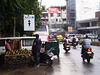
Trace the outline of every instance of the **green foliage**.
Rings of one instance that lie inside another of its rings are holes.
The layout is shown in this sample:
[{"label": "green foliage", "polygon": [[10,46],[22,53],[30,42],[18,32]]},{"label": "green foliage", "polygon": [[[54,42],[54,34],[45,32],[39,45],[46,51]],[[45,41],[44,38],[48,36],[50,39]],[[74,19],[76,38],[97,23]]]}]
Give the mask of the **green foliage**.
[{"label": "green foliage", "polygon": [[20,33],[18,32],[16,32],[16,36],[19,37],[20,35]]},{"label": "green foliage", "polygon": [[35,16],[35,23],[36,27],[39,27],[41,23],[40,22],[42,11],[43,10],[39,7],[39,3],[38,0],[1,0],[0,3],[0,32],[3,33],[8,33],[13,34],[14,21],[13,18],[14,16],[16,19],[16,32],[18,32],[22,35],[24,33],[23,26],[23,15],[26,14],[32,14],[32,10],[33,12],[33,13]]},{"label": "green foliage", "polygon": [[67,32],[68,30],[68,25],[66,24],[62,24],[62,28],[66,30]]},{"label": "green foliage", "polygon": [[45,5],[42,5],[42,10],[46,10],[46,9]]}]

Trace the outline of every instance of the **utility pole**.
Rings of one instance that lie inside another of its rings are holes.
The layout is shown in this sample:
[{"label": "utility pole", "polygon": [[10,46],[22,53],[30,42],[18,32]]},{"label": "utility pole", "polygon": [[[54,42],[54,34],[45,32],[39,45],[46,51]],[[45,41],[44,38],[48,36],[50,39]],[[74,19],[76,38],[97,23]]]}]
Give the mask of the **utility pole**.
[{"label": "utility pole", "polygon": [[16,29],[16,17],[12,17],[14,21],[14,26],[13,33],[13,37],[15,37]]},{"label": "utility pole", "polygon": [[68,4],[68,0],[66,0],[66,21],[68,25],[68,19],[69,21],[68,16],[68,11],[69,13]]},{"label": "utility pole", "polygon": [[62,12],[63,6],[60,6],[61,15],[61,19],[62,23],[61,24],[63,25],[62,15],[63,13]]}]

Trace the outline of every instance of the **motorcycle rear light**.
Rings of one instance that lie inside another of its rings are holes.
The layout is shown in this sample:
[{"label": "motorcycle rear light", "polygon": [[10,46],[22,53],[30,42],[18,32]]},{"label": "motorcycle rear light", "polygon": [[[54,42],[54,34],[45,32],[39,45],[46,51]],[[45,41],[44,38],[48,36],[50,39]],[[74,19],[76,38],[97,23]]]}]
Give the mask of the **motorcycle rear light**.
[{"label": "motorcycle rear light", "polygon": [[70,46],[65,46],[68,47]]},{"label": "motorcycle rear light", "polygon": [[89,53],[91,50],[92,49],[88,49]]}]

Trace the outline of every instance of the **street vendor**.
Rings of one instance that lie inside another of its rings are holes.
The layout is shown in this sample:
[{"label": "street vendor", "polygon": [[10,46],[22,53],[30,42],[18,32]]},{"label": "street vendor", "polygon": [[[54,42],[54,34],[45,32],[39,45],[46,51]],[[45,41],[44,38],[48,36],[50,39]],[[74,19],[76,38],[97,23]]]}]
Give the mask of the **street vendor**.
[{"label": "street vendor", "polygon": [[42,43],[40,39],[39,40],[39,36],[40,35],[36,34],[36,38],[33,43],[32,50],[32,52],[35,58],[36,64],[36,65],[34,66],[39,67],[39,60],[40,52],[42,45]]},{"label": "street vendor", "polygon": [[11,51],[10,41],[11,43],[10,39],[7,39],[6,41],[6,45],[5,46],[6,52],[9,51]]}]

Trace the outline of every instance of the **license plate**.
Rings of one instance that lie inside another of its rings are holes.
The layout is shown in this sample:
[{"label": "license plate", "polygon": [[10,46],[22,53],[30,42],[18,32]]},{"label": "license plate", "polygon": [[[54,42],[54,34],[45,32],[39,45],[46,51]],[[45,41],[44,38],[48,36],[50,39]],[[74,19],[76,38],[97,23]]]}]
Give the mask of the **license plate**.
[{"label": "license plate", "polygon": [[65,48],[68,49],[70,48]]},{"label": "license plate", "polygon": [[88,54],[92,54],[92,52],[87,52]]}]

